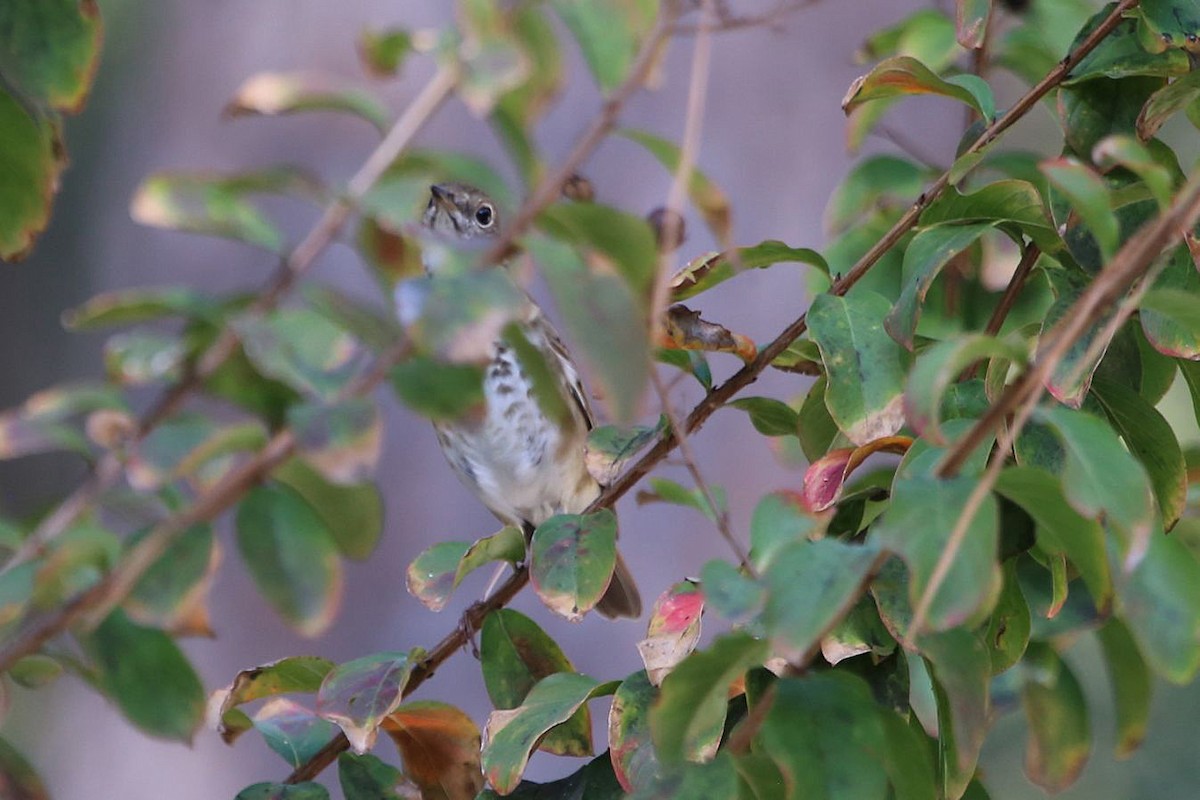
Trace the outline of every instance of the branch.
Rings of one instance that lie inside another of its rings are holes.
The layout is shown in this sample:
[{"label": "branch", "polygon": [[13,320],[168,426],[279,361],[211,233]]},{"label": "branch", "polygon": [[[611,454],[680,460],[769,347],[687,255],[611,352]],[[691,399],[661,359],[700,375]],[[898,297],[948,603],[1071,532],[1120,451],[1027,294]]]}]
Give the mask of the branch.
[{"label": "branch", "polygon": [[[251,313],[264,314],[275,308],[338,235],[357,205],[450,94],[456,82],[456,74],[444,66],[438,70],[351,179],[344,194],[330,204],[302,241],[293,249],[259,291],[256,300],[249,308]],[[124,471],[119,456],[110,452],[105,454],[90,477],[81,484],[46,517],[0,570],[0,575],[44,553],[46,546],[58,537],[108,489],[120,479]],[[138,421],[135,434],[127,444],[134,446],[171,415],[237,351],[238,337],[227,327],[199,358],[196,364],[177,383],[163,391]]]}]

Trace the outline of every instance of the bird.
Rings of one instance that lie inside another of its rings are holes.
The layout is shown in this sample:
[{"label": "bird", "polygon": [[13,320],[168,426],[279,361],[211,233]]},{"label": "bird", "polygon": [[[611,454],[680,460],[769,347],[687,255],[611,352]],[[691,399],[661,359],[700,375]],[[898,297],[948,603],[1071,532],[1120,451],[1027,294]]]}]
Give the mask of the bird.
[{"label": "bird", "polygon": [[[499,339],[492,344],[492,356],[484,371],[484,412],[457,419],[434,421],[438,443],[457,477],[503,523],[522,529],[528,542],[535,528],[556,514],[581,514],[604,489],[585,467],[585,444],[594,419],[578,370],[558,333],[533,298],[529,299],[519,324],[526,341],[539,351],[561,393],[567,413],[548,417],[539,403],[528,371],[511,344]],[[461,183],[441,183],[430,186],[430,198],[421,220],[424,228],[462,243],[496,238],[500,232],[500,215],[494,202],[483,190]],[[642,609],[639,592],[625,561],[618,552],[613,577],[595,609],[608,618],[639,618]],[[436,281],[436,271],[427,263],[426,268]]]}]

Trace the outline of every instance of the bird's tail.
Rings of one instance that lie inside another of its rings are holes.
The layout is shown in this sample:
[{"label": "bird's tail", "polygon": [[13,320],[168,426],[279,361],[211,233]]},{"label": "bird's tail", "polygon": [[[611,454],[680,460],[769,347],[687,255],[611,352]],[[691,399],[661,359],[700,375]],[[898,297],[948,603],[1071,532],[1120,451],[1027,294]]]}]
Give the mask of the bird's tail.
[{"label": "bird's tail", "polygon": [[605,593],[596,605],[596,610],[608,618],[637,618],[641,616],[642,608],[640,595],[632,575],[620,554],[618,552],[615,569],[610,583]]}]

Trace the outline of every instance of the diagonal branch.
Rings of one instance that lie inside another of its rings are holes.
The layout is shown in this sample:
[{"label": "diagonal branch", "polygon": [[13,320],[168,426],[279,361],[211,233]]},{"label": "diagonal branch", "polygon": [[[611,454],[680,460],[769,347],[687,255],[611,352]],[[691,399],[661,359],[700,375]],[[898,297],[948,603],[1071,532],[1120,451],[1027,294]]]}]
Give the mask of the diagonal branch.
[{"label": "diagonal branch", "polygon": [[[263,286],[249,310],[263,315],[276,307],[339,234],[357,205],[450,94],[457,80],[453,69],[443,67],[438,70],[351,179],[344,194],[330,204],[302,241],[293,249]],[[57,538],[107,490],[117,483],[123,473],[123,466],[118,456],[110,451],[102,458],[89,478],[81,484],[46,517],[0,569],[0,575],[44,553],[46,546]],[[237,351],[238,339],[232,329],[226,328],[199,358],[191,370],[174,385],[166,389],[140,418],[130,445],[135,445],[170,416]]]}]

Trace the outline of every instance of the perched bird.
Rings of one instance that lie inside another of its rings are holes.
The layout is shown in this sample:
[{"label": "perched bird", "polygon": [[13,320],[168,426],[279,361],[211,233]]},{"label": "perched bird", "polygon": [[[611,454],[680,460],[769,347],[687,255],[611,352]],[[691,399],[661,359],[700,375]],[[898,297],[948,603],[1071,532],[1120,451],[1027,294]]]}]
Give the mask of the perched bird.
[{"label": "perched bird", "polygon": [[[539,405],[533,383],[511,345],[497,340],[484,377],[485,412],[465,419],[434,423],[440,447],[459,478],[503,522],[524,529],[527,539],[536,527],[556,513],[581,513],[601,492],[602,488],[586,469],[584,457],[587,434],[593,425],[590,407],[577,370],[557,332],[531,298],[520,328],[529,344],[538,349],[557,382],[569,413],[563,420],[550,420]],[[458,240],[497,237],[500,226],[499,214],[493,201],[480,190],[460,183],[432,185],[430,199],[422,220],[426,228]],[[619,554],[611,583],[595,608],[609,618],[641,616],[641,599],[628,568]]]}]

